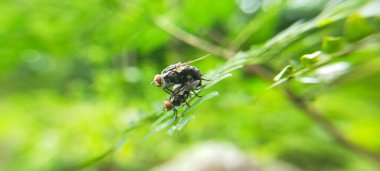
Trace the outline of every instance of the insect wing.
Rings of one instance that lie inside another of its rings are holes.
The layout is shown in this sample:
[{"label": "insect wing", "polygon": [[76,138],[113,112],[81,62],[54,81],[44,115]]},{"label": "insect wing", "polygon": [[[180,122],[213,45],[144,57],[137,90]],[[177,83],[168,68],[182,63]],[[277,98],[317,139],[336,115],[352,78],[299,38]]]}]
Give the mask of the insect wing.
[{"label": "insect wing", "polygon": [[175,72],[180,73],[184,70],[185,70],[189,67],[191,67],[185,64],[180,63],[182,64],[177,65],[175,69]]}]

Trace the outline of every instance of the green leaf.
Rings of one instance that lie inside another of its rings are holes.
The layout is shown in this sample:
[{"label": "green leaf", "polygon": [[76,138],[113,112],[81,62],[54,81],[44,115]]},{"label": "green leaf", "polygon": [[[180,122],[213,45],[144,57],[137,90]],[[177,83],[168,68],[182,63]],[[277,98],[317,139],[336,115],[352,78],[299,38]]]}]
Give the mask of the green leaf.
[{"label": "green leaf", "polygon": [[286,77],[290,76],[293,71],[293,67],[290,65],[288,65],[282,69],[279,74],[276,75],[273,80],[276,81],[278,81],[282,79],[282,78],[286,78]]},{"label": "green leaf", "polygon": [[333,22],[334,21],[329,18],[325,18],[327,19],[324,19],[318,22],[317,26],[319,27],[323,27]]},{"label": "green leaf", "polygon": [[173,115],[173,110],[172,110],[170,111],[169,111],[164,114],[155,121],[152,125],[153,126],[155,126],[159,124],[164,120]]},{"label": "green leaf", "polygon": [[318,62],[319,59],[321,55],[321,51],[317,51],[311,54],[306,54],[302,56],[301,57],[300,59],[303,66],[307,67],[311,67],[309,66],[313,65]]},{"label": "green leaf", "polygon": [[[168,118],[173,114],[173,111],[171,111],[167,112],[158,119],[153,125],[153,126],[158,125],[144,138],[147,139],[152,135],[157,132],[171,125],[173,126],[168,129],[167,134],[172,135],[175,131],[179,131],[191,120],[195,118],[194,116],[184,116],[186,112],[187,112],[196,106],[204,102],[205,101],[210,99],[218,95],[218,92],[214,91],[200,98],[194,103],[189,107],[185,108],[181,113],[180,118],[176,125],[172,125],[173,124],[177,121],[175,117],[173,117],[170,119],[164,122],[163,121]],[[191,101],[197,97],[192,97],[194,98],[189,101]]]},{"label": "green leaf", "polygon": [[344,32],[345,35],[348,41],[354,42],[359,40],[367,36],[373,32],[373,28],[372,27],[361,14],[357,13],[355,13],[348,17],[345,23]]},{"label": "green leaf", "polygon": [[147,139],[152,135],[157,132],[169,126],[175,122],[176,120],[176,118],[174,117],[169,120],[161,124],[151,131],[145,138],[146,139]]},{"label": "green leaf", "polygon": [[178,128],[174,125],[173,125],[168,129],[167,134],[171,136],[172,136],[177,129]]},{"label": "green leaf", "polygon": [[232,67],[222,72],[221,75],[227,74],[235,70],[239,69],[243,67],[243,65],[238,65],[233,67]]},{"label": "green leaf", "polygon": [[216,91],[214,91],[210,93],[205,96],[201,97],[201,98],[191,105],[191,107],[186,108],[182,113],[181,115],[184,116],[184,114],[196,106],[204,102],[205,101],[210,99],[214,97],[219,95],[220,94]]},{"label": "green leaf", "polygon": [[177,124],[172,126],[172,128],[171,126],[167,132],[167,134],[171,136],[172,134],[173,136],[174,132],[179,131],[181,131],[184,126],[188,124],[187,123],[195,118],[195,116],[191,116],[193,115],[189,116],[181,117]]},{"label": "green leaf", "polygon": [[323,38],[322,51],[328,53],[333,53],[338,51],[342,49],[344,44],[343,39],[340,37],[333,37],[327,36]]},{"label": "green leaf", "polygon": [[179,122],[178,122],[176,126],[178,131],[179,131],[191,120],[195,119],[195,116],[191,115],[190,116],[186,116],[181,118]]},{"label": "green leaf", "polygon": [[216,74],[218,75],[214,75],[216,76],[210,81],[211,82],[207,84],[205,88],[206,89],[212,87],[212,86],[220,81],[229,77],[233,75],[229,73],[226,74],[222,75]]}]

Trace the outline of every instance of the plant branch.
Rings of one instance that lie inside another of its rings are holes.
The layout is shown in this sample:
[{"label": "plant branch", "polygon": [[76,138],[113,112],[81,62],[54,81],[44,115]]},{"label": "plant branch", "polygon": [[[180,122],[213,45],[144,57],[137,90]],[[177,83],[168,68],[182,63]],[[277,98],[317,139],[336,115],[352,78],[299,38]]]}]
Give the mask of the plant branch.
[{"label": "plant branch", "polygon": [[346,55],[364,46],[372,43],[372,44],[380,40],[380,33],[378,33],[371,36],[369,36],[352,45],[347,48],[337,52],[333,54],[324,54],[324,57],[326,58],[321,59],[311,67],[307,67],[300,70],[294,73],[293,73],[289,76],[277,81],[270,86],[269,85],[268,89],[271,89],[280,85],[290,80],[295,77],[299,76],[316,68],[326,64],[332,60],[332,59]]},{"label": "plant branch", "polygon": [[380,154],[374,151],[369,150],[364,147],[349,140],[333,125],[333,123],[326,118],[318,111],[314,108],[308,104],[307,104],[305,99],[300,96],[295,94],[292,90],[286,87],[285,89],[284,87],[284,92],[287,97],[292,103],[295,106],[302,111],[308,117],[324,130],[332,137],[333,137],[336,142],[347,149],[367,157],[373,160],[378,164],[380,164]]},{"label": "plant branch", "polygon": [[[305,114],[309,118],[324,130],[339,144],[349,150],[367,157],[374,161],[378,164],[380,164],[380,154],[374,151],[372,151],[358,144],[353,142],[348,139],[336,128],[332,122],[327,119],[324,115],[314,108],[309,104],[307,102],[303,97],[296,94],[290,88],[283,86],[284,93],[291,103]],[[318,62],[315,67],[320,66],[327,63],[331,59],[335,57],[339,57],[350,53],[364,46],[375,42],[379,40],[380,34],[376,34],[365,38],[353,45],[347,48],[332,55],[325,59]],[[277,82],[281,82],[278,84],[274,83],[270,88],[277,86],[287,81],[293,77],[298,76],[310,70],[312,68],[305,68],[293,74],[292,77],[286,78]],[[262,79],[270,80],[271,78],[261,74],[258,75],[264,78]]]},{"label": "plant branch", "polygon": [[228,59],[234,56],[235,52],[224,48],[213,44],[209,42],[199,38],[187,32],[173,24],[168,20],[162,17],[155,20],[155,24],[160,28],[178,39],[188,44],[198,48],[206,51],[212,54],[223,57],[223,58]]}]

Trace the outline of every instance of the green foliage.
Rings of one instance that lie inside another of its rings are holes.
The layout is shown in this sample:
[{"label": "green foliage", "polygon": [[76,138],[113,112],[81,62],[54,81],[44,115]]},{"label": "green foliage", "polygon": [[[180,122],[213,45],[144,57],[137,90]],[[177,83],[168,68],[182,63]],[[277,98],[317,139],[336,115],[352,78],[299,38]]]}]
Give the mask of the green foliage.
[{"label": "green foliage", "polygon": [[[36,0],[32,2],[4,0],[0,2],[0,44],[0,170],[149,170],[171,159],[181,151],[195,144],[210,140],[231,142],[256,159],[258,164],[284,162],[303,170],[379,170],[377,166],[359,152],[345,148],[325,130],[318,127],[318,122],[308,117],[289,97],[274,89],[285,87],[305,100],[303,104],[317,108],[349,141],[360,145],[366,149],[380,153],[380,142],[378,137],[380,118],[378,101],[380,94],[376,90],[380,83],[380,48],[380,5],[377,0],[317,1],[257,1],[250,9],[241,1],[169,1],[165,0],[153,1],[144,0],[116,1],[93,0],[89,1],[58,1]],[[202,98],[195,97],[191,99],[191,108],[185,105],[178,108],[178,119],[174,119],[173,112],[162,112],[162,101],[169,96],[160,89],[149,84],[155,75],[168,65],[181,61],[189,61],[205,54],[204,48],[189,45],[155,23],[157,18],[163,18],[182,30],[213,44],[233,52],[232,56],[213,55],[194,64],[208,80],[199,92]],[[275,77],[275,82],[267,81]]]},{"label": "green foliage", "polygon": [[347,18],[345,25],[345,37],[350,41],[357,41],[369,35],[374,31],[371,30],[373,30],[371,26],[365,19],[361,14],[356,13],[351,15]]},{"label": "green foliage", "polygon": [[281,72],[276,75],[273,80],[276,81],[278,81],[285,78],[289,78],[289,75],[290,77],[293,71],[293,67],[290,65],[288,65],[284,67],[281,71]]},{"label": "green foliage", "polygon": [[343,38],[337,37],[332,37],[328,36],[323,38],[322,49],[323,52],[329,53],[333,53],[341,50],[342,48],[343,50],[344,43],[342,39]]},{"label": "green foliage", "polygon": [[321,51],[316,51],[318,52],[315,52],[311,54],[306,54],[300,57],[300,60],[303,66],[307,67],[313,65],[317,63],[320,57],[321,53]]}]

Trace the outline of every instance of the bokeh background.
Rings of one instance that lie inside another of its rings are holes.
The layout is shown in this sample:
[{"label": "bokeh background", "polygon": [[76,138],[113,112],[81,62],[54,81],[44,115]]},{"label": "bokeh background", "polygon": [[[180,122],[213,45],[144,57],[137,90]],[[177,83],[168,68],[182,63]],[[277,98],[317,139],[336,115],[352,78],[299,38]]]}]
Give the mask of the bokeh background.
[{"label": "bokeh background", "polygon": [[[286,96],[281,88],[267,89],[273,82],[258,76],[254,66],[249,64],[232,72],[233,76],[220,82],[206,91],[218,91],[219,95],[195,107],[190,113],[196,117],[180,133],[169,136],[160,130],[146,140],[154,120],[144,120],[144,124],[125,132],[133,123],[141,122],[141,116],[149,115],[161,110],[161,105],[167,94],[150,84],[154,76],[167,66],[180,61],[188,61],[209,53],[199,47],[190,45],[155,23],[158,17],[164,18],[180,29],[203,40],[235,52],[240,51],[244,52],[260,46],[297,21],[308,21],[321,13],[325,6],[334,1],[316,0],[224,0],[220,1],[202,0],[197,1],[187,0],[97,0],[75,1],[25,0],[1,0],[0,8],[0,170],[70,170],[79,168],[83,170],[150,170],[172,160],[180,153],[205,142],[224,143],[231,145],[263,169],[276,165],[277,170],[372,171],[379,170],[380,161],[348,148],[335,140],[332,136]],[[380,77],[380,41],[375,41],[333,62],[346,62],[352,67],[335,81],[307,84],[294,80],[289,81],[292,90],[304,97],[311,106],[331,122],[348,141],[358,144],[363,148],[380,154]],[[345,46],[378,33],[380,26],[379,14],[367,17],[355,12],[373,1],[364,0],[342,2],[348,4],[349,14],[325,28],[312,31],[299,40],[291,43],[284,50],[259,64],[272,78],[287,64],[297,64],[299,57],[320,50],[324,36],[342,37],[346,41]],[[223,56],[215,54],[195,64],[204,74],[222,65],[227,61]],[[109,151],[118,141],[121,148]]]}]

